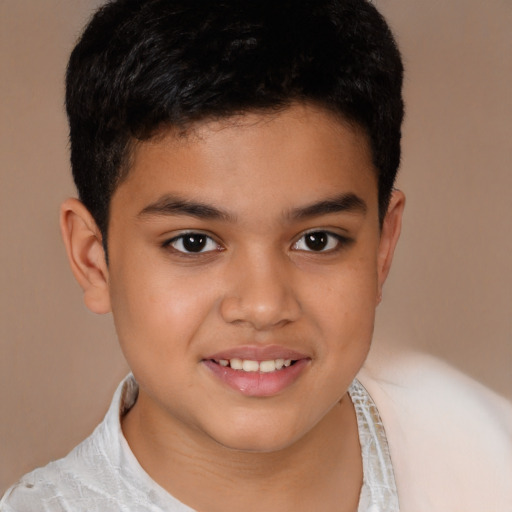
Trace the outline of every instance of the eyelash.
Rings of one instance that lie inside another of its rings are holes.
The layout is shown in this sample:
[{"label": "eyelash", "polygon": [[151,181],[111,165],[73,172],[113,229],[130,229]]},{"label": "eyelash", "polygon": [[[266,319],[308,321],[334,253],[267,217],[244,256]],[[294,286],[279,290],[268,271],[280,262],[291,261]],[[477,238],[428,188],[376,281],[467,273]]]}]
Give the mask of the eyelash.
[{"label": "eyelash", "polygon": [[[319,229],[303,233],[297,241],[292,244],[292,249],[300,251],[313,253],[333,253],[350,244],[353,240],[344,236],[325,230],[317,230]],[[201,232],[186,232],[166,241],[162,244],[163,248],[170,248],[178,254],[188,256],[195,256],[223,250],[223,247],[218,244],[211,236]],[[310,241],[314,243],[318,242],[322,243],[325,242],[325,246],[317,250],[310,248],[299,247],[301,240],[306,247],[308,243],[306,239],[307,236],[312,237]],[[190,242],[194,243],[198,242],[200,246],[198,251],[188,250],[185,245],[188,236]],[[214,248],[207,248],[213,244]],[[175,246],[179,244],[181,248]]]},{"label": "eyelash", "polygon": [[[165,248],[170,248],[177,253],[186,256],[194,256],[202,254],[209,253],[216,251],[221,251],[222,247],[210,236],[201,232],[186,232],[188,233],[183,233],[166,241],[161,245]],[[189,241],[192,239],[203,239],[206,248],[209,245],[214,245],[214,247],[204,251],[202,246],[200,251],[194,251],[186,250],[185,244],[187,239],[188,236]],[[177,244],[180,244],[184,250],[182,250],[176,247]]]},{"label": "eyelash", "polygon": [[[353,241],[349,238],[326,230],[316,229],[305,233],[291,246],[296,250],[313,253],[333,253],[348,245]],[[306,249],[298,247],[302,240],[307,245],[307,237],[312,237],[311,241],[315,242],[320,240],[324,237],[328,238],[325,243],[326,245],[319,250],[315,250],[310,247]]]}]

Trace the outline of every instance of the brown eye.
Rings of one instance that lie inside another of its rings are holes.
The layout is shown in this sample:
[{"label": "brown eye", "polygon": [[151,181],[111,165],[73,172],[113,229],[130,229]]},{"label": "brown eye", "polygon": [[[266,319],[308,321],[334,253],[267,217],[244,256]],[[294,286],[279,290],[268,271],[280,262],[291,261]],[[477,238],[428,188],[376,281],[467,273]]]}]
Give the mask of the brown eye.
[{"label": "brown eye", "polygon": [[197,234],[191,234],[183,237],[182,244],[185,250],[189,252],[201,252],[205,247],[207,242],[207,238],[205,235]]},{"label": "brown eye", "polygon": [[313,252],[328,252],[339,248],[345,240],[342,236],[326,231],[313,231],[303,235],[293,246],[294,250]]},{"label": "brown eye", "polygon": [[320,251],[324,250],[327,245],[329,240],[328,235],[324,232],[316,232],[314,233],[310,233],[304,236],[304,240],[306,245],[310,250],[315,251]]},{"label": "brown eye", "polygon": [[192,254],[195,253],[201,253],[213,251],[219,249],[219,247],[212,238],[203,233],[186,233],[176,237],[166,244],[179,252]]}]

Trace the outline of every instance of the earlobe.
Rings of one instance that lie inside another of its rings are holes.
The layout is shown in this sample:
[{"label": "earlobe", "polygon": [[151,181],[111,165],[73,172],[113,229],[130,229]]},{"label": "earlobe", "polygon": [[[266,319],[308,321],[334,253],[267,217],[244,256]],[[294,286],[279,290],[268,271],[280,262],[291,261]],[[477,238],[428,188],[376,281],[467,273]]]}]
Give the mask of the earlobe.
[{"label": "earlobe", "polygon": [[387,213],[384,219],[380,239],[378,257],[378,280],[377,301],[380,302],[382,297],[382,289],[385,281],[389,273],[395,249],[400,235],[401,229],[402,218],[405,205],[405,195],[400,190],[394,190],[392,193]]},{"label": "earlobe", "polygon": [[60,213],[60,227],[68,258],[73,274],[83,290],[85,304],[91,311],[101,314],[110,312],[110,302],[108,269],[102,242],[102,236],[92,216],[84,205],[77,199],[67,199],[62,205]]}]

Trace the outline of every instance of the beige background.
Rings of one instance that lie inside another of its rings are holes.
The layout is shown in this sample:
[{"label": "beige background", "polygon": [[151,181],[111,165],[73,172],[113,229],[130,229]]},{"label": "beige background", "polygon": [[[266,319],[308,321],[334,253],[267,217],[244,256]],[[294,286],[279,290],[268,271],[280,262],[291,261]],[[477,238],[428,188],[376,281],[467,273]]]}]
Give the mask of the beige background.
[{"label": "beige background", "polygon": [[[404,154],[400,184],[409,197],[402,241],[378,316],[377,337],[380,343],[417,348],[443,358],[499,392],[512,398],[512,101],[510,85],[512,81],[512,5],[509,0],[381,0],[377,2],[397,33],[407,68],[405,92],[408,112],[405,128]],[[128,371],[118,350],[110,318],[93,316],[82,304],[80,293],[68,269],[58,231],[57,216],[60,201],[74,193],[68,167],[67,134],[63,105],[63,76],[67,57],[80,28],[98,1],[86,0],[0,0],[0,401],[0,492],[27,470],[64,454],[88,433],[102,417],[117,382]]]}]

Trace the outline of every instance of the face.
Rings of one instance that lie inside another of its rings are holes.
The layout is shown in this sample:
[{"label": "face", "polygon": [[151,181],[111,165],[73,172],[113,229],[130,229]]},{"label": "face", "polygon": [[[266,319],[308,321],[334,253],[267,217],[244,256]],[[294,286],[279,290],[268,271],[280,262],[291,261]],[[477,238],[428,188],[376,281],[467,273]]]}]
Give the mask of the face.
[{"label": "face", "polygon": [[277,451],[299,440],[330,415],[362,365],[370,346],[376,305],[385,274],[383,253],[389,250],[389,236],[379,230],[376,175],[365,134],[319,110],[309,106],[295,106],[275,115],[248,114],[239,118],[199,124],[185,137],[169,133],[135,147],[132,169],[112,197],[109,231],[108,295],[122,349],[141,389],[137,405],[150,422],[211,440],[222,446],[247,451]]}]

